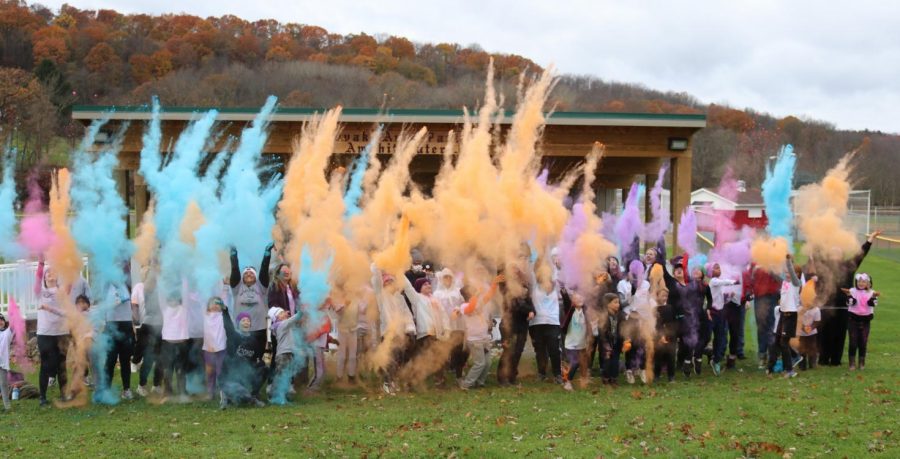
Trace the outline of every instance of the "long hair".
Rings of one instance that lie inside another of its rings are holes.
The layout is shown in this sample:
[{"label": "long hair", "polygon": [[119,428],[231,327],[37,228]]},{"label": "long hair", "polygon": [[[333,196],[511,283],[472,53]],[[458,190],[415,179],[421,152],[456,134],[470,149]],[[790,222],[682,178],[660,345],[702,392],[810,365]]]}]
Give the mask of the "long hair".
[{"label": "long hair", "polygon": [[[274,278],[272,284],[277,291],[281,292],[285,291],[288,284],[281,276],[281,272],[282,268],[290,265],[282,262],[277,265],[274,274]],[[297,287],[296,280],[292,279],[289,284],[292,291],[297,293]]]}]

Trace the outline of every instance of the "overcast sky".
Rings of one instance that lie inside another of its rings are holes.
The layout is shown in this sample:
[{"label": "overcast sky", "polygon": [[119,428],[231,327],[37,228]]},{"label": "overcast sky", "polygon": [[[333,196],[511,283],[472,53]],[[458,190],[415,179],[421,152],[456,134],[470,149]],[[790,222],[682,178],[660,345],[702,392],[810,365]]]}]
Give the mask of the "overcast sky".
[{"label": "overcast sky", "polygon": [[[749,107],[778,116],[794,115],[828,121],[840,128],[900,132],[900,2],[890,1],[650,1],[478,0],[437,1],[266,0],[253,2],[228,0],[69,0],[65,2],[84,9],[112,8],[121,12],[170,13],[183,12],[203,16],[235,15],[250,20],[268,18],[321,26],[333,32],[401,35],[418,42],[478,43],[487,51],[521,54],[544,66],[554,64],[561,73],[591,74],[608,80],[639,83],[655,89],[690,92],[704,102],[725,103],[740,108]],[[40,1],[56,10],[64,1]]]}]

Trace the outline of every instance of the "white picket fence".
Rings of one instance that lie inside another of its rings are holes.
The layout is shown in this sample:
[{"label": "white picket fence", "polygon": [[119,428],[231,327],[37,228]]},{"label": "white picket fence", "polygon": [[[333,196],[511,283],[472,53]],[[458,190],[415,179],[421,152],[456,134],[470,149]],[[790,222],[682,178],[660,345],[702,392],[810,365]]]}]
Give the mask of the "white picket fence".
[{"label": "white picket fence", "polygon": [[[7,315],[9,306],[10,298],[14,298],[16,302],[26,319],[32,319],[36,318],[38,296],[34,291],[38,263],[34,261],[18,260],[14,263],[0,264],[0,312]],[[85,256],[82,275],[89,281],[88,261]]]}]

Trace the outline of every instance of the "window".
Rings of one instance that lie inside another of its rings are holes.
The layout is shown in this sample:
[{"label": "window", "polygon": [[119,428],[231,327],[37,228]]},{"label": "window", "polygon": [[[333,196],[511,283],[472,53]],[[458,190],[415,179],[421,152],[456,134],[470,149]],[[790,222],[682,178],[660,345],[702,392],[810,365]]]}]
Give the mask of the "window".
[{"label": "window", "polygon": [[748,212],[748,218],[752,218],[757,219],[762,217],[762,209],[749,209]]}]

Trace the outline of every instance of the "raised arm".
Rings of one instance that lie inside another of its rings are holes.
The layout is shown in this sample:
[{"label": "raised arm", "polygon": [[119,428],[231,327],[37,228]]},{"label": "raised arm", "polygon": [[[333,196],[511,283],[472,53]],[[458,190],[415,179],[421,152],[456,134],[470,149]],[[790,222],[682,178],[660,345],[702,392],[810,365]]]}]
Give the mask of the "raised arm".
[{"label": "raised arm", "polygon": [[376,300],[380,302],[380,299],[383,288],[383,282],[381,272],[373,262],[370,267],[372,273],[372,277],[371,281],[375,296]]},{"label": "raised arm", "polygon": [[401,275],[399,279],[404,292],[409,300],[412,301],[413,299],[418,297],[419,293],[415,291],[415,289],[412,285],[406,275]]},{"label": "raised arm", "polygon": [[259,273],[259,280],[261,284],[264,288],[268,288],[270,279],[269,272],[269,268],[271,257],[271,252],[274,244],[270,243],[265,249],[263,258],[260,266]]},{"label": "raised arm", "polygon": [[236,341],[239,337],[227,307],[225,307],[222,312],[223,314],[223,320],[226,336],[227,341]]},{"label": "raised arm", "polygon": [[801,281],[797,276],[794,268],[792,256],[788,255],[786,262],[786,267],[790,280],[791,284],[797,287],[801,286]]},{"label": "raised arm", "polygon": [[861,250],[853,259],[853,270],[855,271],[861,265],[869,251],[874,241],[881,233],[881,231],[876,231],[868,236],[867,241],[862,244]]},{"label": "raised arm", "polygon": [[238,256],[236,248],[232,247],[230,253],[230,262],[231,266],[230,279],[229,281],[230,287],[234,288],[238,286],[241,280],[241,276],[240,272]]}]

